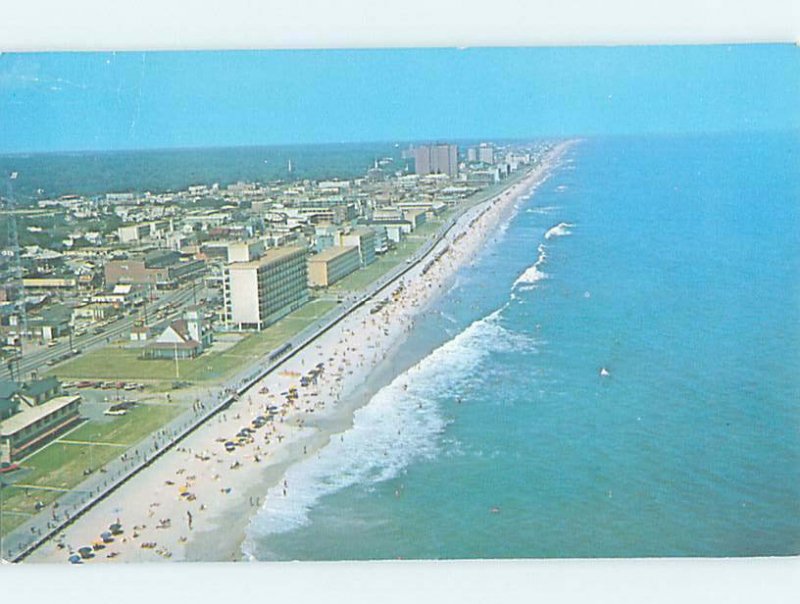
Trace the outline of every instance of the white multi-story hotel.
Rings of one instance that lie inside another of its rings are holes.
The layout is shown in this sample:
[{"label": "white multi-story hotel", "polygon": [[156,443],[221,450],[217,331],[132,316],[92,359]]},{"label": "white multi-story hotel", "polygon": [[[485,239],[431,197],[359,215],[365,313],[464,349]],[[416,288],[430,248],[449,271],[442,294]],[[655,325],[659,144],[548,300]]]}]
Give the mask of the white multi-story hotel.
[{"label": "white multi-story hotel", "polygon": [[302,305],[309,299],[306,254],[305,249],[298,247],[285,247],[270,250],[257,260],[246,262],[235,262],[228,265],[225,270],[224,289],[225,321],[229,328],[241,330],[253,329],[261,330]]}]

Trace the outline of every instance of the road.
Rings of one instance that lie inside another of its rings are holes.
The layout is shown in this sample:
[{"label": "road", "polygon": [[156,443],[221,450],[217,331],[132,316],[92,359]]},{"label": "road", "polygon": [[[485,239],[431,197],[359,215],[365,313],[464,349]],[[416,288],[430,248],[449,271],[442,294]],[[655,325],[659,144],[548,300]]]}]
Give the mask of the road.
[{"label": "road", "polygon": [[[123,316],[110,324],[99,334],[90,333],[72,337],[72,347],[84,353],[92,349],[107,345],[109,339],[113,340],[128,335],[134,322],[138,315]],[[55,346],[23,354],[17,371],[15,362],[14,377],[20,382],[20,376],[27,377],[32,371],[41,369],[48,366],[48,362],[68,355],[70,351],[70,344],[67,338],[62,338]],[[148,312],[154,314],[159,310],[172,303],[177,303],[180,307],[176,311],[167,314],[166,318],[173,318],[182,312],[181,307],[191,301],[194,295],[199,295],[196,288],[194,293],[191,286],[183,286],[182,288],[167,291],[154,301],[148,304]],[[0,377],[11,379],[11,374],[6,362],[0,368]]]}]

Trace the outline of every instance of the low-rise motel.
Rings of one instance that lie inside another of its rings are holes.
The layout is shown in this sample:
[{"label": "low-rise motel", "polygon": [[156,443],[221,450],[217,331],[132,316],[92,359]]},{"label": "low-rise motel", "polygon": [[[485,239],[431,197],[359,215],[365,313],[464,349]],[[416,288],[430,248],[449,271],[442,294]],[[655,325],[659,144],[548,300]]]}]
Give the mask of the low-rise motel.
[{"label": "low-rise motel", "polygon": [[80,421],[79,407],[81,400],[80,395],[61,395],[61,384],[53,377],[22,384],[8,380],[0,380],[0,463],[7,464],[18,460],[37,448],[49,442],[52,438]]}]

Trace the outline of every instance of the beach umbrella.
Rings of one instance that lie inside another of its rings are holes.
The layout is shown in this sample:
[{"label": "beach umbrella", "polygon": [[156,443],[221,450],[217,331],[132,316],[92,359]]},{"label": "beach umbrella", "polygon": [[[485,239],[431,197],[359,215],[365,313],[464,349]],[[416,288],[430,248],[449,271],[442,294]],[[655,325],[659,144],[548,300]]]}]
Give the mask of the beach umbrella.
[{"label": "beach umbrella", "polygon": [[106,532],[101,533],[100,537],[105,543],[109,543],[113,541],[113,537],[111,533],[112,532],[104,531]]},{"label": "beach umbrella", "polygon": [[72,564],[80,564],[82,563],[82,559],[80,555],[76,554],[73,554],[69,556],[68,561]]},{"label": "beach umbrella", "polygon": [[111,535],[116,535],[122,533],[122,528],[121,524],[117,523],[114,523],[109,526],[109,531],[113,534]]},{"label": "beach umbrella", "polygon": [[86,559],[92,556],[93,554],[93,548],[89,546],[85,546],[78,549],[78,553],[82,559]]}]

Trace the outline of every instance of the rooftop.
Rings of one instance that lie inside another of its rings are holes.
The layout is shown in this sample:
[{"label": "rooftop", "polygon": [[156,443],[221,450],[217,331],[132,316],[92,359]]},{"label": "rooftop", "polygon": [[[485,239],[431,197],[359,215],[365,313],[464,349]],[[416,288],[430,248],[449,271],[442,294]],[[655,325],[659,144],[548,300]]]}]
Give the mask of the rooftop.
[{"label": "rooftop", "polygon": [[305,249],[297,246],[286,246],[288,247],[274,248],[266,251],[264,255],[257,260],[246,262],[235,262],[228,265],[229,270],[248,270],[260,268],[280,261],[296,255],[299,253],[305,254]]},{"label": "rooftop", "polygon": [[0,382],[0,399],[9,399],[19,392],[21,388],[20,384],[14,381],[2,379]]},{"label": "rooftop", "polygon": [[23,394],[35,397],[39,395],[58,388],[60,384],[59,380],[54,376],[50,376],[39,380],[36,380],[24,386],[23,390]]},{"label": "rooftop", "polygon": [[70,322],[72,314],[72,309],[63,304],[53,304],[53,305],[40,311],[40,312],[34,315],[29,315],[29,322],[33,324],[57,325]]},{"label": "rooftop", "polygon": [[180,258],[180,254],[175,251],[168,250],[164,251],[154,251],[146,254],[144,258],[145,266],[148,268],[165,268],[173,265],[179,262]]},{"label": "rooftop", "polygon": [[26,409],[8,419],[0,423],[0,436],[6,437],[13,435],[32,424],[73,403],[80,400],[80,395],[69,395],[56,397],[41,405]]},{"label": "rooftop", "polygon": [[360,227],[352,229],[349,233],[345,233],[345,235],[368,236],[374,235],[374,231],[372,229],[364,227]]},{"label": "rooftop", "polygon": [[358,250],[358,246],[333,246],[309,258],[309,262],[325,262],[329,261],[354,250]]}]

